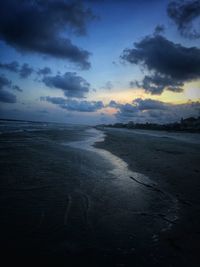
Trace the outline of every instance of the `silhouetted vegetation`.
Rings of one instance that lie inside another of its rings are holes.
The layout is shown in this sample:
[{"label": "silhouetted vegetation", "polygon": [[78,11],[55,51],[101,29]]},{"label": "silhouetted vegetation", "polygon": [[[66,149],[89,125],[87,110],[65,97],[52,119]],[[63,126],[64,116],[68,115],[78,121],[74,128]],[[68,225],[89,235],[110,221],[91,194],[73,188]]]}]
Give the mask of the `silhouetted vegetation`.
[{"label": "silhouetted vegetation", "polygon": [[118,123],[105,125],[101,125],[101,126],[106,127],[120,128],[135,129],[154,130],[176,131],[193,132],[200,132],[200,117],[196,118],[192,117],[188,117],[190,118],[181,119],[180,122],[177,122],[165,124],[147,123],[149,122],[143,123],[135,123],[132,121],[127,122],[129,123]]}]

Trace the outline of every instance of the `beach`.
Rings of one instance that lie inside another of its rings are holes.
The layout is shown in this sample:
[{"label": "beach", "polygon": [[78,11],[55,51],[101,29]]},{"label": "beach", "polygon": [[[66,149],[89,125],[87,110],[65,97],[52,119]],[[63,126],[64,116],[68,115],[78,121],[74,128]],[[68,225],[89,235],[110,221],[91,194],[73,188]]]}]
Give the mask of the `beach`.
[{"label": "beach", "polygon": [[67,266],[199,266],[198,248],[200,247],[200,237],[199,226],[200,220],[199,147],[199,135],[191,135],[171,136],[166,133],[159,133],[103,128],[97,129],[90,127],[59,124],[5,123],[1,128],[0,143],[0,151],[1,189],[0,202],[1,220],[0,224],[1,244],[1,250],[7,263],[11,260],[24,265]]},{"label": "beach", "polygon": [[[130,169],[144,174],[157,184],[157,186],[166,192],[170,193],[176,200],[178,205],[177,220],[170,229],[159,234],[157,257],[161,259],[160,266],[198,266],[200,262],[198,253],[200,245],[200,234],[199,230],[200,212],[200,199],[199,195],[200,189],[200,185],[199,181],[200,173],[199,161],[200,159],[199,146],[200,137],[198,134],[180,133],[171,133],[159,131],[151,131],[114,129],[104,128],[106,134],[106,138],[104,142],[98,144],[98,147],[107,149],[120,157],[129,164]],[[147,191],[153,189],[147,187]],[[146,186],[141,184],[141,187]]]}]

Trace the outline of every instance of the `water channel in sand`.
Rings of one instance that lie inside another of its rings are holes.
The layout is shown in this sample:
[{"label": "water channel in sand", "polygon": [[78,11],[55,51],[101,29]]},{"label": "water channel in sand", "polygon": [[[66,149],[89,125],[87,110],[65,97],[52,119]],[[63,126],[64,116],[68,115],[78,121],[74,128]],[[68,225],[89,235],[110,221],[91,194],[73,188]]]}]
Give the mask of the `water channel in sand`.
[{"label": "water channel in sand", "polygon": [[71,147],[84,150],[91,151],[96,153],[108,161],[111,165],[113,169],[109,172],[118,177],[118,179],[123,179],[124,183],[127,177],[129,180],[131,176],[132,177],[137,180],[146,184],[153,185],[151,186],[156,185],[152,183],[148,177],[140,173],[131,171],[128,167],[128,164],[120,158],[110,152],[106,150],[94,147],[94,144],[98,142],[103,142],[105,138],[105,134],[101,131],[93,128],[87,130],[88,138],[80,141],[75,141],[66,143],[65,145],[67,145]]},{"label": "water channel in sand", "polygon": [[[87,137],[83,140],[70,142],[63,144],[73,148],[78,149],[89,151],[96,153],[102,157],[105,160],[111,164],[112,168],[109,173],[113,175],[117,178],[118,184],[124,188],[130,189],[130,186],[138,187],[142,187],[152,191],[152,196],[158,193],[158,194],[163,195],[163,201],[167,200],[171,202],[171,206],[168,210],[168,214],[163,216],[162,211],[156,215],[163,217],[164,220],[168,220],[169,224],[167,228],[171,226],[176,219],[178,218],[177,213],[178,207],[177,200],[167,192],[165,192],[161,189],[157,183],[151,181],[149,177],[141,173],[132,171],[129,169],[128,165],[124,160],[108,151],[100,148],[96,148],[94,145],[99,142],[103,142],[106,136],[104,132],[93,128],[89,128],[91,129],[86,130]],[[166,218],[170,218],[169,220]],[[131,186],[130,184],[131,181]]]}]

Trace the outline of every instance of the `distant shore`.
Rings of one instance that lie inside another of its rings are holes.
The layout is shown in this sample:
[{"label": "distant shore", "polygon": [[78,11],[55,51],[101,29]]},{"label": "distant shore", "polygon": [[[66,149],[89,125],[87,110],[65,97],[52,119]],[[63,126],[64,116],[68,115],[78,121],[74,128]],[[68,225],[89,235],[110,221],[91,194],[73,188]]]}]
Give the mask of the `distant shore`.
[{"label": "distant shore", "polygon": [[133,129],[150,130],[168,131],[171,132],[185,132],[196,133],[200,133],[200,117],[194,118],[196,117],[190,117],[184,119],[182,118],[179,122],[167,123],[163,124],[159,123],[152,123],[148,122],[144,123],[138,123],[131,121],[130,121],[127,123],[103,124],[98,126],[107,128],[107,127],[112,128]]}]

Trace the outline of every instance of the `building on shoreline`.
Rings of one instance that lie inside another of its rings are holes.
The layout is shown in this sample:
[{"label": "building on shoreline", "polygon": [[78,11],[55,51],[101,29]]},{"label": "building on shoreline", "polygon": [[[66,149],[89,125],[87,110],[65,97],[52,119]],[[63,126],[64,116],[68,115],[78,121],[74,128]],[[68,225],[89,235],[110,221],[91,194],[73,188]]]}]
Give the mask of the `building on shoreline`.
[{"label": "building on shoreline", "polygon": [[188,117],[190,118],[181,119],[180,122],[177,122],[165,124],[147,123],[149,122],[143,123],[135,123],[132,121],[127,122],[129,123],[118,123],[106,125],[102,125],[100,126],[107,127],[119,128],[136,129],[156,130],[174,131],[199,132],[200,132],[200,117],[195,118],[193,117]]}]

